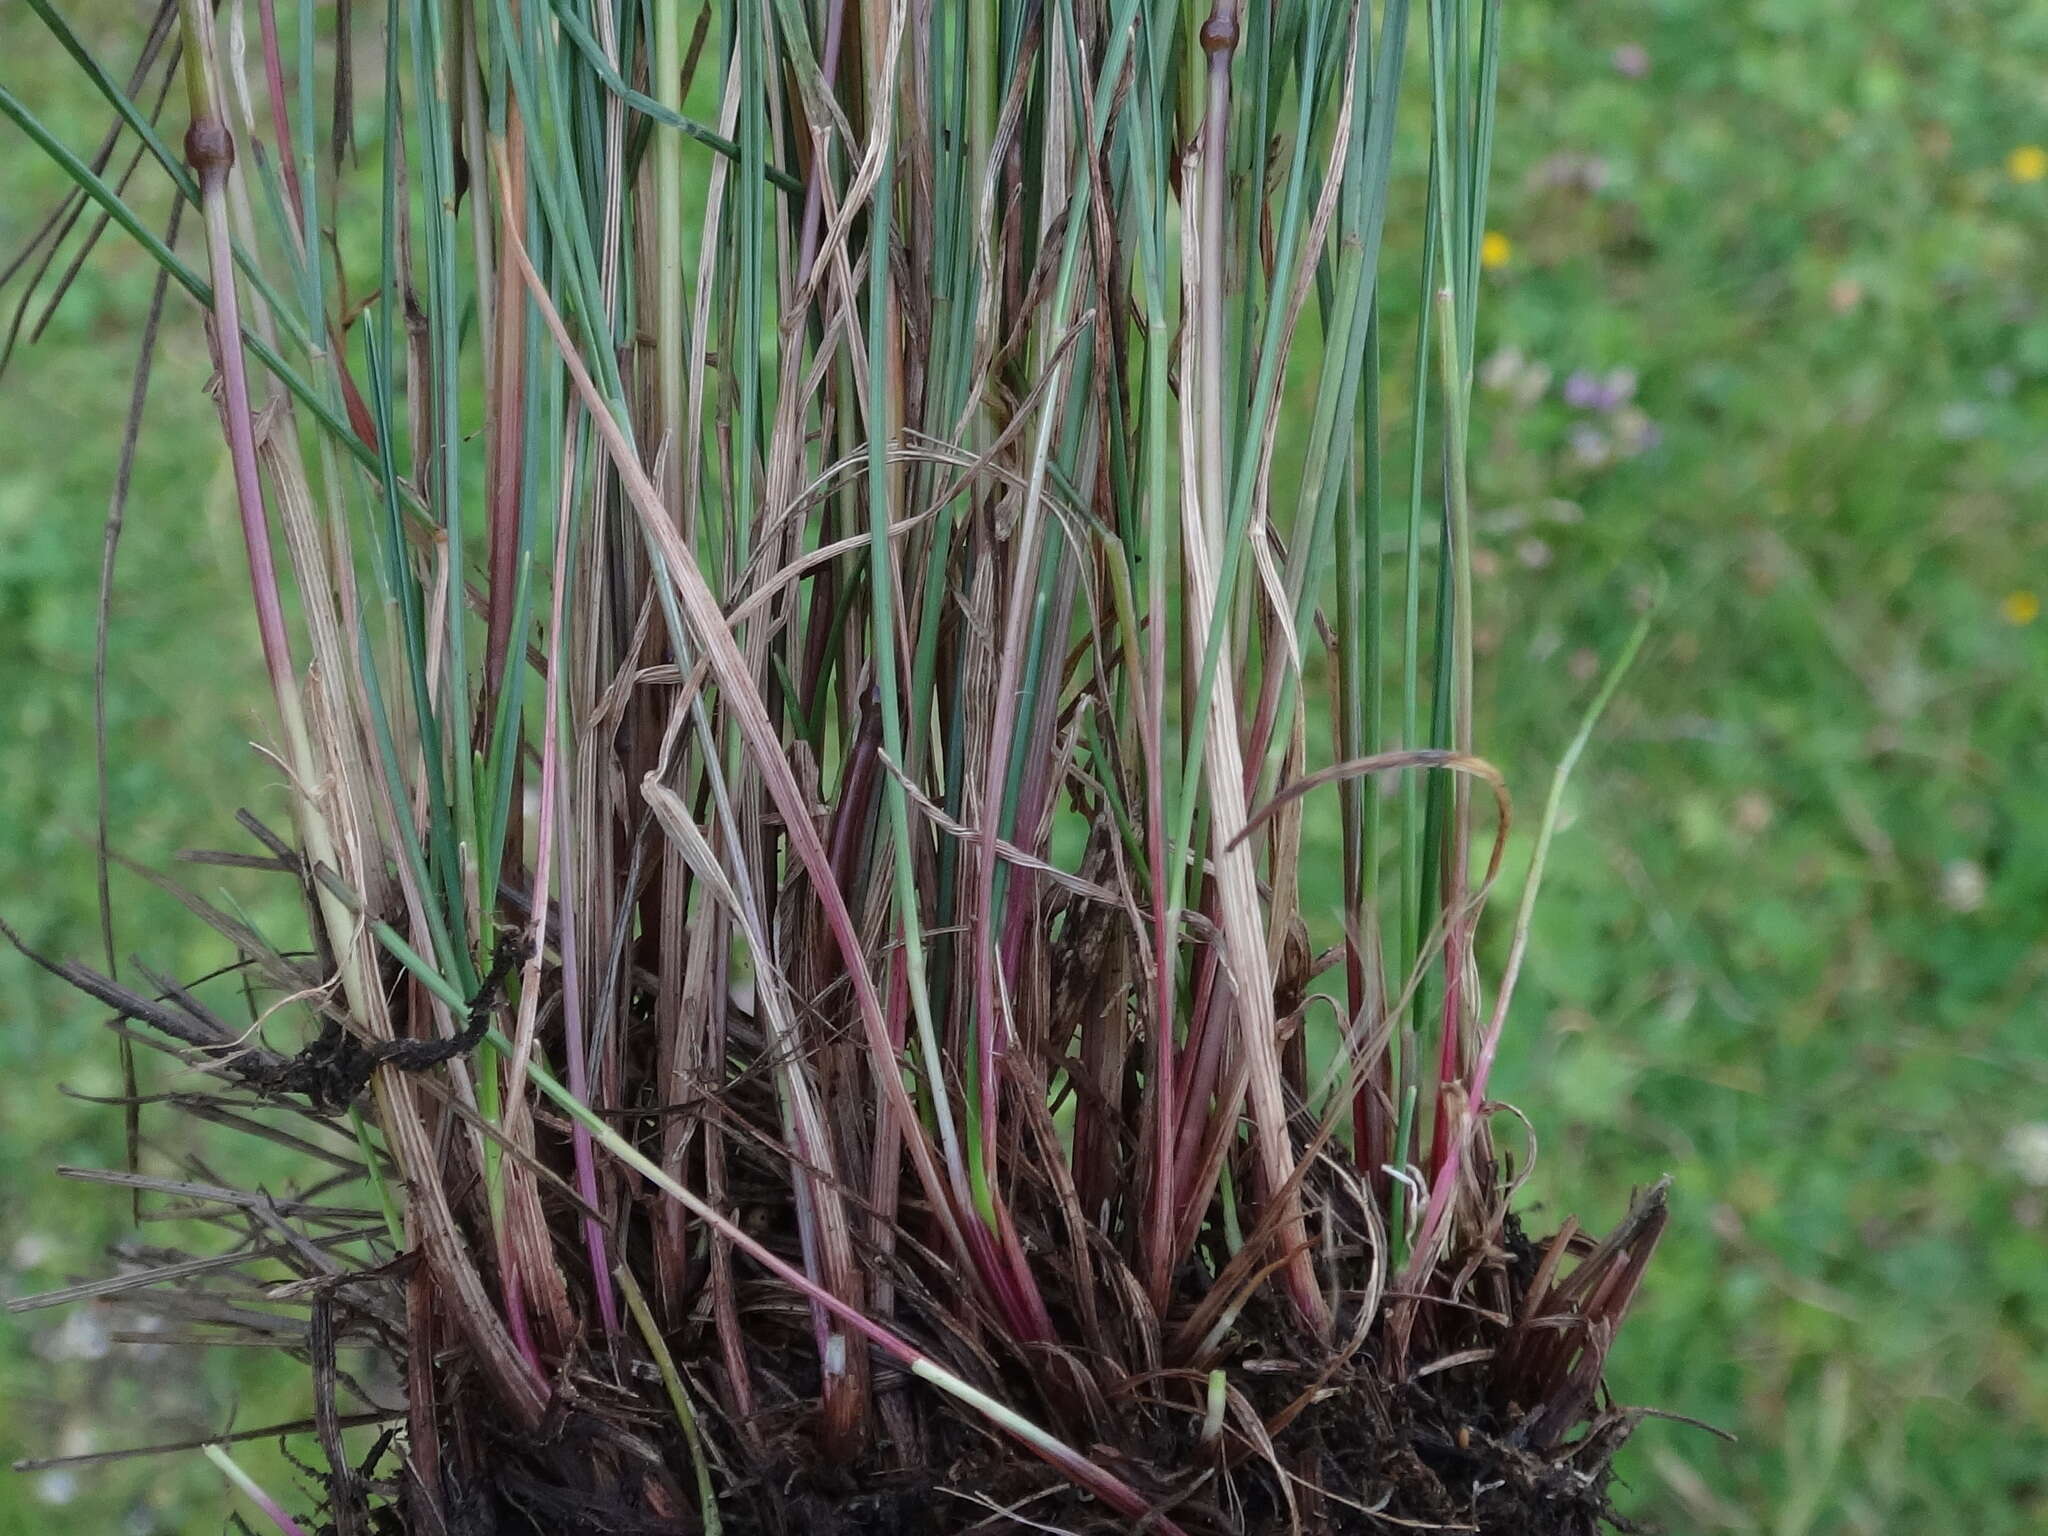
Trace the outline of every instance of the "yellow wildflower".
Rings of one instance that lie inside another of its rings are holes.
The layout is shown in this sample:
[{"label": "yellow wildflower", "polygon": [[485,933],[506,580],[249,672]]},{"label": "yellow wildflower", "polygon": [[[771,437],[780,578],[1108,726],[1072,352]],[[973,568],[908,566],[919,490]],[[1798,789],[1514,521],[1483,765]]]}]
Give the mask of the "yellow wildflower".
[{"label": "yellow wildflower", "polygon": [[2041,600],[2033,590],[2017,589],[2008,593],[2000,603],[2000,613],[2005,622],[2014,626],[2024,626],[2033,623],[2041,613]]},{"label": "yellow wildflower", "polygon": [[1512,243],[1507,236],[1497,231],[1488,230],[1484,235],[1481,243],[1480,258],[1482,266],[1487,269],[1496,269],[1506,266],[1512,258],[1513,250]]},{"label": "yellow wildflower", "polygon": [[2048,149],[2038,144],[2025,144],[2014,148],[2006,158],[2006,170],[2012,180],[2019,183],[2032,183],[2048,178]]}]

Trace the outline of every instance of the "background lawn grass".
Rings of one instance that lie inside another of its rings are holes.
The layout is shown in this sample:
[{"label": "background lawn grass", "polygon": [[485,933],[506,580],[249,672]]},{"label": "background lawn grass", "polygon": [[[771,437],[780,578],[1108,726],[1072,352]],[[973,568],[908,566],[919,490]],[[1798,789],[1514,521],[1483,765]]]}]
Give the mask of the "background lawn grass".
[{"label": "background lawn grass", "polygon": [[[1736,1431],[1732,1448],[1686,1426],[1650,1424],[1624,1461],[1628,1507],[1677,1531],[2032,1533],[2048,1525],[2048,712],[2048,284],[2048,71],[2048,9],[2024,3],[1850,5],[1846,0],[1510,4],[1473,480],[1481,505],[1482,741],[1528,807],[1659,568],[1673,588],[1649,648],[1575,782],[1498,1088],[1536,1123],[1535,1228],[1575,1211],[1595,1230],[1620,1215],[1630,1183],[1675,1174],[1671,1233],[1613,1363],[1616,1393]],[[95,956],[90,682],[101,525],[150,271],[112,240],[0,393],[0,911],[45,949]],[[232,843],[237,804],[283,814],[274,771],[247,746],[267,731],[260,670],[194,315],[174,297],[122,558],[111,666],[112,816],[117,846],[157,867],[183,846]],[[118,1160],[119,1115],[54,1091],[113,1092],[117,1059],[93,1009],[10,957],[0,961],[0,1286],[15,1295],[99,1271],[126,1215],[118,1195],[50,1178],[54,1165]],[[91,1314],[36,1313],[0,1325],[0,1455],[181,1438],[304,1411],[265,1360],[171,1349],[124,1369]],[[0,1484],[0,1531],[216,1531],[227,1500],[197,1456]],[[76,146],[94,142],[102,122],[29,14],[0,11],[0,75]],[[120,948],[189,974],[220,959],[204,933],[136,879],[118,878]],[[0,139],[0,248],[17,247],[60,186],[37,154]],[[119,56],[130,14],[113,2],[87,8]]]}]

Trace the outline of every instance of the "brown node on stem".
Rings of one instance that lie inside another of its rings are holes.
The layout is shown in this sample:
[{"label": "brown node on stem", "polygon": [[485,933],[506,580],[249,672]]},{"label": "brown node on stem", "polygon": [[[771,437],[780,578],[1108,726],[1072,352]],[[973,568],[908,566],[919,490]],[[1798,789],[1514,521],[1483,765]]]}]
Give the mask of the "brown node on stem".
[{"label": "brown node on stem", "polygon": [[1205,52],[1212,54],[1234,50],[1240,40],[1236,14],[1233,8],[1219,6],[1213,10],[1200,31],[1200,42]]},{"label": "brown node on stem", "polygon": [[215,175],[224,175],[234,164],[235,152],[233,135],[217,115],[206,115],[193,117],[184,139],[185,159],[202,182]]}]

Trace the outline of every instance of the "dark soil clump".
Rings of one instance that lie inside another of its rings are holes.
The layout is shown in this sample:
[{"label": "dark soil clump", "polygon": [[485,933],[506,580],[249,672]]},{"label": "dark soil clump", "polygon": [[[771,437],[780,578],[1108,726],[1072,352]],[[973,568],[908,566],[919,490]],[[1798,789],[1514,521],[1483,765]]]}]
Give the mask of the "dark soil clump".
[{"label": "dark soil clump", "polygon": [[[1104,1371],[1066,1403],[1018,1401],[1143,1495],[1188,1536],[1253,1536],[1297,1530],[1336,1536],[1428,1528],[1496,1536],[1588,1536],[1629,1528],[1610,1505],[1611,1461],[1642,1415],[1604,1404],[1599,1373],[1618,1313],[1664,1221],[1662,1186],[1646,1193],[1617,1232],[1598,1245],[1567,1231],[1535,1243],[1506,1221],[1499,1243],[1464,1265],[1460,1298],[1382,1302],[1375,1325],[1349,1358],[1314,1360],[1280,1301],[1257,1297],[1200,1367],[1119,1380]],[[851,1457],[826,1454],[802,1405],[815,1399],[801,1336],[792,1330],[786,1355],[761,1363],[759,1378],[784,1382],[787,1395],[742,1428],[706,1426],[726,1536],[948,1536],[971,1531],[1125,1531],[1137,1528],[908,1377],[894,1378],[887,1429]],[[444,1421],[443,1507],[449,1536],[604,1535],[701,1531],[693,1464],[654,1383],[636,1400],[593,1378],[533,1436],[494,1433],[487,1404]],[[1230,1410],[1206,1433],[1200,1407],[1209,1369],[1223,1370]],[[1406,1331],[1406,1369],[1395,1368],[1396,1336]],[[405,1531],[436,1528],[408,1514]]]}]

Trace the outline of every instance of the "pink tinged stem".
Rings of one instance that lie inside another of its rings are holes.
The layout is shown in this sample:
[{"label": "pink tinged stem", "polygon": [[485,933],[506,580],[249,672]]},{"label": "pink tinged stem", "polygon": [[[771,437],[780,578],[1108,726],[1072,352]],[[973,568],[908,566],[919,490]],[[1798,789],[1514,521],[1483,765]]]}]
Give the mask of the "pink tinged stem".
[{"label": "pink tinged stem", "polygon": [[[890,1259],[895,1252],[897,1219],[900,1196],[901,1139],[890,1124],[894,1112],[884,1092],[877,1086],[874,1092],[877,1133],[872,1144],[869,1201],[871,1209],[870,1239],[881,1260],[870,1268],[870,1299],[875,1316],[885,1319],[893,1314],[895,1293],[894,1269]],[[887,1000],[890,1039],[900,1053],[904,1045],[908,1026],[909,998],[907,962],[901,949],[891,959]]]},{"label": "pink tinged stem", "polygon": [[[568,1056],[568,1080],[571,1091],[586,1102],[590,1101],[573,901],[560,903],[565,1043]],[[585,1242],[597,1292],[600,1319],[607,1334],[619,1333],[621,1321],[607,1254],[607,1240],[602,1222],[594,1213],[583,1216]],[[572,1125],[572,1154],[578,1192],[593,1212],[600,1208],[592,1141],[586,1128]]]},{"label": "pink tinged stem", "polygon": [[[1504,1008],[1497,1008],[1496,1022],[1490,1027],[1486,1046],[1464,1095],[1454,1093],[1451,1079],[1446,1079],[1440,1089],[1432,1158],[1435,1163],[1424,1219],[1399,1289],[1411,1293],[1417,1292],[1435,1261],[1435,1249],[1444,1232],[1463,1165],[1465,1148],[1478,1117],[1499,1036],[1499,1021],[1504,1021]],[[1510,979],[1502,995],[1513,989]]]},{"label": "pink tinged stem", "polygon": [[979,1274],[1012,1332],[1020,1336],[1029,1336],[1030,1331],[1025,1322],[1031,1313],[1018,1292],[1016,1276],[999,1247],[994,1233],[978,1215],[963,1224],[963,1230]]},{"label": "pink tinged stem", "polygon": [[1152,1028],[1152,1174],[1147,1203],[1145,1285],[1156,1309],[1163,1311],[1170,1291],[1173,1254],[1170,1238],[1177,1187],[1175,1156],[1177,1060],[1174,1030],[1175,952],[1173,944],[1174,915],[1168,908],[1165,894],[1170,885],[1165,838],[1165,788],[1161,723],[1165,717],[1163,602],[1153,613],[1150,668],[1154,706],[1141,726],[1141,739],[1146,755],[1148,813],[1147,846],[1153,869],[1154,1018]]},{"label": "pink tinged stem", "polygon": [[[566,624],[565,603],[570,563],[569,520],[565,510],[558,520],[548,663],[548,694],[544,721],[539,846],[536,857],[535,951],[544,943],[546,902],[556,845],[568,848],[565,797],[560,796],[560,693],[563,681],[561,647]],[[562,965],[563,1010],[568,1086],[580,1101],[590,1102],[574,909],[577,904],[566,897],[558,903]],[[608,1335],[620,1331],[620,1319],[603,1225],[593,1213],[583,1216],[584,1233],[602,1325]],[[599,1200],[590,1132],[578,1122],[571,1122],[572,1157],[578,1193],[594,1212]]]},{"label": "pink tinged stem", "polygon": [[829,857],[836,884],[850,903],[856,899],[855,880],[878,781],[881,722],[878,710],[866,709],[841,785],[830,829]]},{"label": "pink tinged stem", "polygon": [[[1463,1009],[1464,941],[1466,924],[1455,916],[1445,942],[1445,985],[1438,1064],[1438,1089],[1428,1169],[1432,1178],[1443,1166],[1456,1130],[1458,1087],[1463,1076],[1460,1021]],[[1462,892],[1454,889],[1453,899],[1461,899]]]},{"label": "pink tinged stem", "polygon": [[274,132],[289,202],[289,215],[303,247],[305,236],[303,194],[294,153],[273,0],[259,0],[260,26],[267,88]]},{"label": "pink tinged stem", "polygon": [[[1020,725],[1018,713],[1030,577],[1038,562],[1042,525],[1040,499],[1034,490],[1014,539],[1009,608],[1005,623],[982,804],[984,816],[976,837],[974,1010],[982,1160],[990,1211],[978,1214],[992,1228],[1000,1249],[997,1266],[987,1276],[998,1293],[1014,1299],[1008,1315],[1012,1327],[1022,1338],[1051,1338],[1050,1318],[1021,1245],[1017,1241],[994,1177],[997,1157],[1000,1076],[1007,1047],[1007,1015],[996,1003],[1001,977],[1014,972],[1023,932],[1015,923],[1030,895],[1027,875],[1015,870],[1006,890],[1007,910],[1000,936],[993,918],[1001,807],[1013,740]],[[1018,794],[1019,824],[1031,813],[1035,781],[1026,779]],[[1032,731],[1036,722],[1025,719],[1021,727]]]},{"label": "pink tinged stem", "polygon": [[508,1328],[516,1348],[538,1378],[545,1379],[546,1372],[529,1324],[522,1270],[515,1261],[509,1235],[502,1244],[500,1262],[503,1275],[503,1293]]},{"label": "pink tinged stem", "polygon": [[281,1504],[257,1483],[216,1443],[203,1447],[203,1452],[223,1473],[272,1523],[283,1536],[309,1536],[304,1528],[285,1511]]},{"label": "pink tinged stem", "polygon": [[[1024,843],[1026,829],[1037,829],[1045,819],[1047,803],[1056,790],[1050,781],[1054,758],[1052,741],[1058,718],[1056,681],[1051,706],[1042,696],[1032,717],[1022,722],[1028,733],[1025,775],[1020,789],[1015,834],[1020,844]],[[1013,868],[1008,882],[1002,947],[1003,975],[1019,975],[1031,915],[1035,910],[1037,876],[1027,869]],[[1067,633],[1072,607],[1073,566],[1062,559],[1045,632],[1055,637]]]},{"label": "pink tinged stem", "polygon": [[1015,1311],[1022,1321],[1014,1327],[1018,1337],[1026,1341],[1052,1342],[1056,1337],[1056,1330],[1030,1267],[1029,1257],[1018,1233],[1006,1202],[997,1199],[995,1206],[999,1227],[1001,1254],[1013,1278],[1016,1296]]},{"label": "pink tinged stem", "polygon": [[1204,950],[1198,961],[1198,972],[1192,992],[1189,1036],[1182,1058],[1188,1069],[1177,1121],[1177,1178],[1184,1187],[1190,1182],[1208,1126],[1208,1106],[1219,1079],[1224,1033],[1215,1016],[1217,1005],[1216,980],[1217,971],[1213,950]]},{"label": "pink tinged stem", "polygon": [[[296,677],[272,552],[258,464],[242,346],[242,330],[228,223],[227,178],[236,154],[232,135],[217,115],[195,116],[185,137],[185,154],[200,189],[214,299],[213,338],[220,374],[219,408],[228,445],[260,638],[272,687],[282,711],[295,712]],[[188,67],[202,67],[196,59]]]}]

